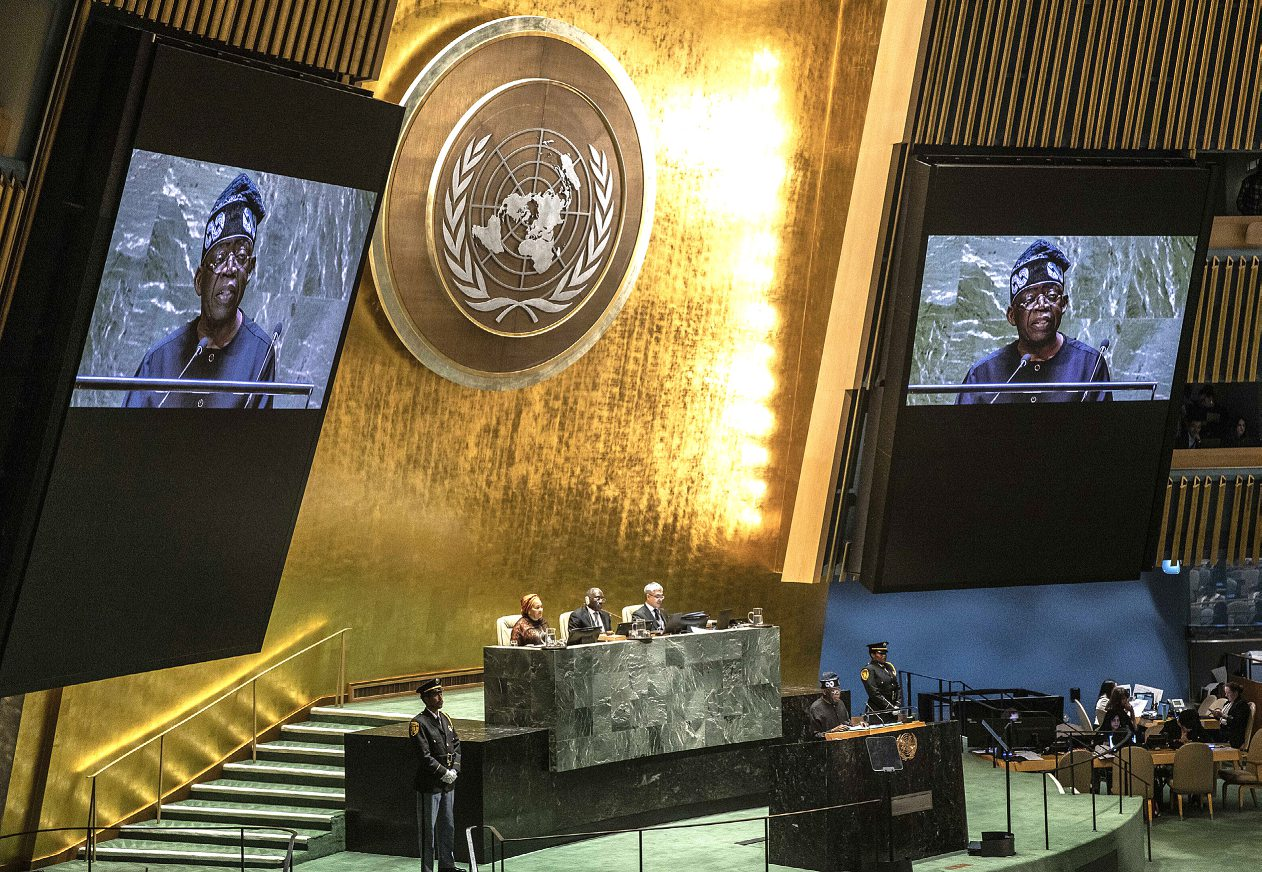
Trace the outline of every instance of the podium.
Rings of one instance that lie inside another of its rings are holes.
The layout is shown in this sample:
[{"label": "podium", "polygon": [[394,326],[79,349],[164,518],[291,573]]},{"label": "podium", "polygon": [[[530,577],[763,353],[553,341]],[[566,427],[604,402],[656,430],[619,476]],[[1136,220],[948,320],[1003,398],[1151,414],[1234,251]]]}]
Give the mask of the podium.
[{"label": "podium", "polygon": [[[956,722],[914,723],[847,732],[830,736],[830,740],[769,747],[770,781],[769,809],[772,815],[864,801],[857,807],[771,819],[769,831],[769,855],[771,864],[822,871],[873,869],[888,861],[891,850],[895,860],[913,860],[965,849],[968,841],[959,726]],[[874,771],[864,739],[873,736],[889,737],[896,745],[903,768],[897,771]]]}]

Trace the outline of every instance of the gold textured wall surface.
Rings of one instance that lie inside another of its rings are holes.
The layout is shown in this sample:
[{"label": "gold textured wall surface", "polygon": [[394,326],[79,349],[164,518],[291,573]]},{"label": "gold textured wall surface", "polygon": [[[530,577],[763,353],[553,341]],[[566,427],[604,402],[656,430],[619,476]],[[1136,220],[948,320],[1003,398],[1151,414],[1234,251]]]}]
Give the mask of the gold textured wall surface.
[{"label": "gold textured wall surface", "polygon": [[[76,825],[87,816],[84,775],[265,663],[340,626],[352,626],[348,677],[352,680],[479,665],[496,617],[514,612],[522,592],[540,592],[550,621],[577,605],[586,586],[602,585],[614,610],[639,601],[646,581],[662,581],[670,610],[762,607],[782,629],[785,683],[813,683],[819,660],[827,585],[781,585],[778,570],[812,400],[884,6],[883,0],[663,0],[651,3],[564,2],[463,4],[400,0],[377,92],[395,101],[435,50],[471,26],[511,13],[561,17],[598,38],[626,68],[646,105],[657,150],[657,218],[640,280],[626,307],[601,341],[577,363],[549,381],[517,392],[491,393],[460,387],[431,373],[405,351],[382,313],[370,275],[360,287],[325,424],[262,654],[70,687],[64,693],[40,819],[44,826]],[[197,751],[176,751],[171,778],[197,772]],[[326,662],[292,678],[291,686],[312,686],[329,669]],[[11,800],[3,828],[22,818]],[[44,855],[74,840],[44,843]],[[203,737],[223,727],[208,721]]]}]

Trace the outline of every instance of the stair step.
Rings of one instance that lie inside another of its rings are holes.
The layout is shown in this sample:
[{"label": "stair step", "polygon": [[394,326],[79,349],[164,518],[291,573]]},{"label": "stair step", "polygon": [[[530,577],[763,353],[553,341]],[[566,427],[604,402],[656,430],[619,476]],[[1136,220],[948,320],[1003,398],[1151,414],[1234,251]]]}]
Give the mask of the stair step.
[{"label": "stair step", "polygon": [[273,805],[262,805],[217,801],[191,799],[181,802],[162,805],[162,815],[168,819],[242,823],[247,826],[265,824],[280,826],[325,830],[332,829],[335,820],[343,816],[343,812],[300,807]]},{"label": "stair step", "polygon": [[341,744],[336,745],[282,740],[259,744],[257,750],[259,758],[271,762],[281,761],[315,763],[341,763],[344,758],[344,750]]},{"label": "stair step", "polygon": [[[239,846],[242,835],[240,830],[223,827],[199,826],[194,822],[163,820],[124,825],[119,828],[120,838],[154,841],[189,842],[235,846]],[[266,847],[284,849],[288,844],[290,837],[289,833],[274,829],[259,829],[246,826],[244,836],[247,847]],[[322,834],[321,830],[292,828],[298,833],[294,838],[295,850],[302,850],[306,848],[310,840]]]},{"label": "stair step", "polygon": [[307,722],[300,724],[287,724],[281,727],[281,735],[283,739],[304,742],[333,744],[341,748],[346,734],[364,729],[363,725],[335,723],[319,723]]},{"label": "stair step", "polygon": [[345,793],[343,789],[305,785],[304,786],[225,779],[192,785],[192,794],[195,798],[245,802],[280,802],[292,806],[342,809],[345,804]]},{"label": "stair step", "polygon": [[404,712],[388,711],[353,708],[339,708],[332,706],[318,706],[310,710],[310,722],[323,723],[327,722],[359,725],[364,728],[372,728],[410,720],[413,715]]},{"label": "stair step", "polygon": [[[228,846],[214,846],[195,843],[153,842],[145,840],[117,839],[97,844],[96,859],[116,862],[161,863],[188,865],[240,866],[242,858],[239,848],[235,850]],[[256,868],[280,868],[284,866],[286,855],[285,849],[247,848],[245,855],[245,866]],[[299,858],[295,851],[295,864]]]},{"label": "stair step", "polygon": [[344,784],[345,778],[344,768],[339,765],[330,765],[260,760],[248,760],[225,764],[224,769],[225,774],[235,778],[258,782],[275,782],[289,784],[308,784],[338,787]]}]

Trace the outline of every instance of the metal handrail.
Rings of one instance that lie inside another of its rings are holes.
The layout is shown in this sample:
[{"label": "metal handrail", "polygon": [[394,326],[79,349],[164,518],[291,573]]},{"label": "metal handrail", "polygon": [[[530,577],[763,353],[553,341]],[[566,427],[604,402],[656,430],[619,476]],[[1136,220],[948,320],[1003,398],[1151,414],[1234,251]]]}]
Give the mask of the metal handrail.
[{"label": "metal handrail", "polygon": [[164,796],[163,774],[166,736],[247,687],[251,689],[251,716],[252,722],[250,738],[251,759],[257,760],[258,719],[257,706],[257,685],[259,680],[280,667],[335,638],[340,638],[341,643],[335,702],[336,707],[342,707],[345,701],[347,644],[346,635],[352,628],[344,627],[291,654],[231,688],[200,708],[85,777],[91,782],[87,829],[89,833],[89,856],[95,852],[94,834],[97,829],[97,778],[140,750],[158,742],[155,807],[156,819],[161,820],[162,801]]},{"label": "metal handrail", "polygon": [[[492,834],[491,865],[493,870],[495,862],[495,844],[505,845],[511,842],[532,842],[565,839],[576,840],[634,833],[639,834],[640,869],[643,870],[643,833],[720,826],[760,821],[764,823],[764,866],[769,869],[769,822],[773,819],[786,818],[886,802],[883,798],[848,802],[816,808],[725,820],[669,824],[648,827],[570,832],[536,836],[505,837],[491,824],[476,824],[466,828],[466,841],[468,846],[471,872],[478,872],[473,832],[480,829]],[[506,856],[501,852],[500,860],[501,869]]]},{"label": "metal handrail", "polygon": [[[285,872],[293,869],[293,853],[298,834],[295,829],[270,825],[246,826],[238,825],[192,822],[185,826],[163,827],[164,832],[200,831],[211,830],[237,831],[240,833],[241,857],[241,869],[245,870],[245,831],[253,832],[270,831],[288,834],[285,858],[281,869]],[[13,833],[0,834],[0,840],[48,833],[65,832],[85,832],[85,846],[93,846],[85,852],[88,870],[91,870],[94,860],[95,832],[92,828],[76,827],[59,827],[57,828],[43,828]]]}]

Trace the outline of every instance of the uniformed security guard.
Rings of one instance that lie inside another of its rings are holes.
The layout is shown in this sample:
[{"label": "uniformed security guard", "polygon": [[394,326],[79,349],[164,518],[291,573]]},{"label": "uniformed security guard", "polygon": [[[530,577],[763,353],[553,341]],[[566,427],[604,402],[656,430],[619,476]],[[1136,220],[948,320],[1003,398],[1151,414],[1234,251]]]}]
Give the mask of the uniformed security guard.
[{"label": "uniformed security guard", "polygon": [[[277,332],[270,335],[238,308],[256,266],[255,243],[258,227],[266,215],[260,191],[245,173],[240,173],[224,190],[211,208],[202,242],[201,260],[194,274],[194,288],[202,303],[199,317],[167,334],[147,351],[135,374],[139,378],[186,379],[221,381],[275,381]],[[272,406],[271,395],[257,393],[157,391],[139,390],[127,392],[124,407],[264,408]]]},{"label": "uniformed security guard", "polygon": [[[1061,320],[1069,305],[1065,276],[1071,265],[1064,251],[1049,241],[1038,238],[1016,259],[1010,274],[1010,303],[1006,311],[1007,320],[1018,331],[1017,339],[974,363],[963,380],[963,384],[1035,384],[1053,382],[1110,382],[1109,368],[1100,350],[1058,332]],[[1111,391],[1050,391],[1037,393],[961,391],[957,396],[957,404],[1107,401],[1112,399]]]},{"label": "uniformed security guard", "polygon": [[825,672],[820,678],[821,696],[809,708],[808,712],[810,724],[809,729],[814,738],[824,739],[824,734],[847,724],[850,718],[846,705],[842,702],[838,675],[834,672]]},{"label": "uniformed security guard", "polygon": [[454,785],[460,770],[460,741],[450,719],[442,712],[443,692],[440,680],[428,679],[417,688],[426,708],[410,721],[409,732],[418,760],[415,782],[420,849],[423,872],[432,872],[436,856],[439,872],[456,872],[454,856]]},{"label": "uniformed security guard", "polygon": [[859,673],[868,697],[866,709],[870,716],[871,721],[881,723],[897,721],[897,710],[901,708],[901,686],[896,670],[887,660],[888,642],[878,642],[868,645],[870,661]]}]

